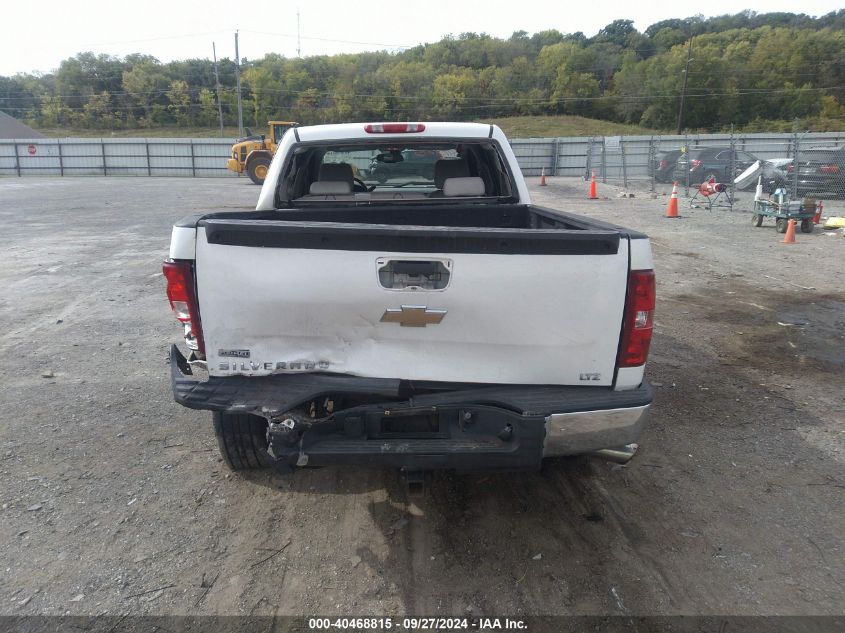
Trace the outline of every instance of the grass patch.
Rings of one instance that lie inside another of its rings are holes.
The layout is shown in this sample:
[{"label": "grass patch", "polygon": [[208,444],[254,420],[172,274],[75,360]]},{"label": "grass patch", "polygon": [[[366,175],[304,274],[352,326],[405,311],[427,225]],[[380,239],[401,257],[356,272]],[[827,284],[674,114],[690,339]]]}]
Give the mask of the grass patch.
[{"label": "grass patch", "polygon": [[509,138],[546,138],[580,136],[658,135],[660,131],[652,130],[633,125],[569,115],[558,115],[556,116],[527,116],[487,119],[482,122],[498,125]]},{"label": "grass patch", "polygon": [[[636,126],[576,116],[560,115],[558,116],[528,116],[487,119],[482,122],[499,125],[509,138],[532,138],[578,136],[602,136],[658,134],[658,132]],[[50,138],[66,138],[70,137],[89,138],[204,138],[219,137],[219,128],[184,127],[159,127],[115,130],[97,130],[77,128],[55,128],[35,127],[39,132]],[[237,127],[225,127],[224,138],[232,139],[237,137]]]},{"label": "grass patch", "polygon": [[[633,125],[569,115],[525,116],[485,119],[480,122],[497,124],[512,139],[532,138],[547,138],[581,136],[620,136],[674,135],[674,130],[654,130]],[[219,138],[219,128],[181,127],[172,126],[116,130],[112,131],[70,128],[54,128],[34,127],[49,138],[79,137],[84,138],[175,138]],[[790,132],[796,129],[796,121],[755,121],[735,130],[736,134],[760,132],[765,133]],[[799,131],[845,131],[845,120],[837,120],[817,118],[803,120],[797,123]],[[726,129],[692,130],[689,134],[725,133],[730,131],[729,125]],[[224,138],[233,139],[237,137],[237,127],[225,127]],[[254,129],[256,133],[266,133],[266,128]]]},{"label": "grass patch", "polygon": [[[183,127],[161,127],[112,130],[97,130],[78,128],[48,128],[31,126],[47,138],[220,138],[219,128]],[[237,135],[237,127],[225,127],[223,138],[234,139]],[[266,134],[266,129],[261,130]]]}]

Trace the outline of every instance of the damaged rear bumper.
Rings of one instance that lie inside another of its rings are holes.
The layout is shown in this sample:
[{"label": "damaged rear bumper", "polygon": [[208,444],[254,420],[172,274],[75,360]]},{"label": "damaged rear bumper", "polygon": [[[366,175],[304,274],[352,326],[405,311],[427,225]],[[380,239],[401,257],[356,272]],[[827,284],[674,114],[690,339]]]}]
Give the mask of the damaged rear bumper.
[{"label": "damaged rear bumper", "polygon": [[[171,353],[171,380],[176,402],[190,408],[259,415],[269,420],[268,432],[269,452],[278,462],[293,466],[319,466],[331,464],[362,464],[400,467],[409,470],[451,469],[466,470],[529,470],[539,468],[543,456],[582,454],[636,443],[645,425],[653,391],[646,381],[636,390],[620,391],[599,387],[508,385],[500,386],[410,382],[400,380],[313,373],[255,377],[233,376],[197,380],[185,358],[174,344]],[[287,414],[296,408],[323,396],[368,395],[385,401],[338,411],[326,419],[314,422]]]},{"label": "damaged rear bumper", "polygon": [[545,420],[540,416],[525,416],[498,408],[471,405],[453,406],[408,407],[400,406],[367,406],[339,412],[329,420],[310,425],[305,431],[297,434],[295,422],[270,423],[268,432],[269,452],[272,457],[291,466],[321,466],[333,464],[378,465],[417,471],[445,469],[472,470],[533,470],[539,468],[545,433]]}]

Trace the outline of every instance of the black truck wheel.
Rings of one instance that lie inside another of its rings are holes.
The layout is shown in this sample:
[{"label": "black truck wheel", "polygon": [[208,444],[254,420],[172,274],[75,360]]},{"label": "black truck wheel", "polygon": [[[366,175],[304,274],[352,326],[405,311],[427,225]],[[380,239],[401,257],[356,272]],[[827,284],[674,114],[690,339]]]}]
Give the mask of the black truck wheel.
[{"label": "black truck wheel", "polygon": [[271,161],[268,157],[259,157],[250,161],[247,170],[248,175],[254,184],[263,185],[267,175]]},{"label": "black truck wheel", "polygon": [[236,471],[262,468],[271,464],[272,460],[266,451],[268,445],[266,436],[267,428],[267,421],[262,417],[246,414],[232,414],[213,412],[214,431],[217,438],[220,452],[227,466]]}]

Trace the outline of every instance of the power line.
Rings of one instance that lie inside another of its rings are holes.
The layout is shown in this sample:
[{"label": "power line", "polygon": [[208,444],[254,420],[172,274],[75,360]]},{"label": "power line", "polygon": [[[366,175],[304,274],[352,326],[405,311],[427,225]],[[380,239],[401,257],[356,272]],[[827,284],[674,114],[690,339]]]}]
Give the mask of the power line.
[{"label": "power line", "polygon": [[[29,102],[46,98],[71,99],[88,98],[105,95],[112,97],[165,95],[173,91],[171,87],[146,91],[123,91],[95,90],[78,94],[52,94],[48,93],[34,94],[28,96],[0,97],[4,101]],[[740,87],[730,92],[710,92],[698,93],[702,96],[713,95],[752,94],[788,93],[796,91],[819,90],[843,90],[844,86],[825,86],[817,87],[796,86],[789,88],[762,88]],[[424,100],[428,97],[375,93],[345,93],[354,96],[377,96],[389,98]],[[284,94],[301,94],[314,89],[296,90],[281,88],[264,88],[261,93]],[[526,101],[519,97],[462,97],[462,99],[499,100],[508,101],[513,100]],[[185,91],[191,94],[198,94],[204,90],[211,90],[216,87],[213,85],[189,87]],[[671,96],[677,97],[677,93],[655,94],[641,95],[645,98]],[[236,92],[237,88],[220,86],[224,92]],[[626,97],[624,94],[604,95],[605,96]],[[319,94],[345,94],[320,91]],[[591,97],[573,97],[577,99],[588,99]],[[534,101],[542,101],[545,99],[534,99]]]},{"label": "power line", "polygon": [[[414,102],[427,106],[441,107],[448,106],[462,110],[485,110],[515,106],[546,106],[571,102],[623,100],[628,102],[649,101],[657,99],[676,99],[678,94],[648,95],[604,95],[592,97],[566,97],[523,100],[519,98],[463,98],[452,101],[429,97],[398,97],[391,95],[365,94],[344,94],[323,92],[314,94],[315,97],[331,99],[335,101],[388,99],[398,101],[410,101],[405,107],[412,108]],[[754,91],[742,93],[709,93],[687,94],[687,99],[701,99],[748,94],[763,95],[777,93],[789,93],[790,89],[776,90]],[[126,106],[107,106],[108,111],[132,111],[140,109],[142,105],[130,105]],[[845,89],[845,87],[818,88],[792,89],[798,91],[818,91],[834,89]],[[63,109],[73,111],[83,111],[88,108],[84,107],[61,105]],[[302,94],[308,91],[291,91],[291,94]],[[317,108],[326,109],[334,106],[321,106],[318,103]],[[222,103],[229,109],[234,104]],[[487,102],[473,104],[479,101]]]},{"label": "power line", "polygon": [[220,30],[208,32],[186,34],[182,33],[170,36],[161,36],[131,40],[125,40],[85,45],[91,47],[114,46],[119,46],[127,44],[178,39],[183,39],[193,37],[203,37],[222,33],[227,31]]},{"label": "power line", "polygon": [[[409,49],[415,47],[411,45],[395,44],[360,41],[337,39],[308,36],[302,36],[300,39],[333,43],[340,43],[361,45],[380,46],[387,48]],[[295,34],[262,31],[248,29],[243,29],[245,32],[260,35],[297,39],[299,35]]]},{"label": "power line", "polygon": [[[494,97],[490,96],[472,97],[455,97],[455,100],[484,102],[504,106],[510,104],[538,104],[574,101],[622,100],[631,101],[648,101],[656,99],[677,99],[678,93],[625,94],[610,94],[588,97],[575,96],[569,97],[548,97],[529,99],[517,97]],[[263,89],[262,93],[277,95],[297,96],[307,94],[319,97],[338,99],[385,99],[414,102],[430,102],[440,100],[436,95],[421,96],[374,93],[347,93],[326,91],[275,89]],[[740,88],[726,92],[697,92],[687,93],[686,99],[732,96],[784,94],[799,92],[813,92],[845,90],[845,86],[827,86],[823,87],[799,87],[774,89],[764,88]],[[42,95],[33,97],[14,97],[4,98],[0,97],[0,101],[19,101],[32,102],[47,99],[78,98],[80,95]],[[105,93],[111,96],[131,96],[131,97],[169,94],[171,89],[145,92],[121,92],[109,93],[105,91],[89,95],[100,96]],[[211,88],[189,88],[186,92],[195,94]],[[221,87],[222,93],[237,93],[237,88]],[[75,107],[65,106],[71,109],[85,109]],[[128,106],[132,108],[141,106]]]}]

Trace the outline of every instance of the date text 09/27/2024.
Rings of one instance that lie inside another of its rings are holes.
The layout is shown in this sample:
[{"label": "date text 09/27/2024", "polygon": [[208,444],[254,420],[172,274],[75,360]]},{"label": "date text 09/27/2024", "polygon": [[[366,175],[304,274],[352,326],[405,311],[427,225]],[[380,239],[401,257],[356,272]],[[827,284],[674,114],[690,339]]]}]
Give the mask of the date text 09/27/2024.
[{"label": "date text 09/27/2024", "polygon": [[523,619],[489,617],[471,618],[445,618],[441,617],[421,618],[407,617],[403,618],[381,617],[358,617],[356,618],[309,618],[307,627],[311,630],[345,630],[349,631],[366,630],[392,630],[392,629],[413,631],[424,630],[472,630],[483,631],[506,630],[527,630],[527,624]]}]

